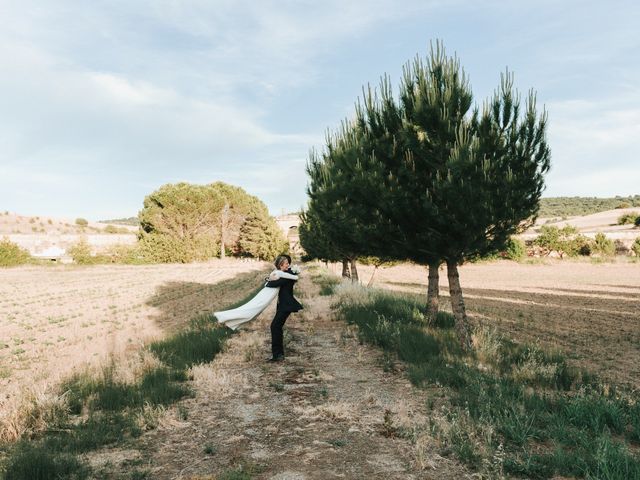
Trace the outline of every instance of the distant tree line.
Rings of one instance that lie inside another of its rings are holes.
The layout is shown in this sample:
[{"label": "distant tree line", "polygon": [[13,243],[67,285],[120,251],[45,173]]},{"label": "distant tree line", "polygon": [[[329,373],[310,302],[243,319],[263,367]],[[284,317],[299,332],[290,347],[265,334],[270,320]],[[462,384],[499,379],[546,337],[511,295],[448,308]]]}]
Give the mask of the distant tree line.
[{"label": "distant tree line", "polygon": [[137,217],[129,217],[125,218],[120,218],[109,220],[99,220],[99,223],[111,224],[115,225],[136,226],[136,227],[140,225],[139,218]]},{"label": "distant tree line", "polygon": [[640,207],[640,195],[624,197],[620,196],[609,198],[587,197],[556,197],[540,198],[539,217],[561,217],[580,216],[592,214],[604,211],[623,208]]},{"label": "distant tree line", "polygon": [[530,92],[523,104],[513,85],[513,76],[507,71],[493,97],[474,108],[471,87],[457,58],[447,56],[441,43],[436,43],[426,61],[418,58],[405,66],[398,94],[394,95],[390,79],[385,75],[377,90],[366,88],[362,100],[356,104],[355,118],[345,120],[337,130],[328,133],[324,150],[311,153],[307,168],[310,179],[308,190],[309,202],[300,227],[301,244],[309,256],[324,260],[342,261],[345,270],[350,266],[352,275],[356,260],[361,257],[375,257],[381,261],[392,260],[409,261],[428,266],[429,272],[426,303],[429,319],[434,319],[439,309],[439,266],[446,263],[452,307],[456,320],[456,328],[461,345],[470,349],[471,339],[457,267],[464,262],[505,249],[511,235],[530,225],[537,212],[544,183],[543,178],[550,165],[550,153],[546,138],[546,114],[537,112],[535,93]]}]

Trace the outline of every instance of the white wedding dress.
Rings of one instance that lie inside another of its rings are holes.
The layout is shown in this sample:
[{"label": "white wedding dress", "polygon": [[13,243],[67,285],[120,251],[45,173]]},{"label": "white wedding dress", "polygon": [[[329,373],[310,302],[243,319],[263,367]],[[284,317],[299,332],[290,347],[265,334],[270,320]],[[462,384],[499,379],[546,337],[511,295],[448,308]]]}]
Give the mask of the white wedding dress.
[{"label": "white wedding dress", "polygon": [[[277,296],[279,291],[279,287],[265,287],[261,290],[250,300],[242,306],[230,310],[213,312],[218,322],[234,330],[243,324],[253,320],[264,311],[267,307]],[[298,280],[298,276],[279,270],[274,270],[271,275],[280,278],[285,278],[293,280]]]}]

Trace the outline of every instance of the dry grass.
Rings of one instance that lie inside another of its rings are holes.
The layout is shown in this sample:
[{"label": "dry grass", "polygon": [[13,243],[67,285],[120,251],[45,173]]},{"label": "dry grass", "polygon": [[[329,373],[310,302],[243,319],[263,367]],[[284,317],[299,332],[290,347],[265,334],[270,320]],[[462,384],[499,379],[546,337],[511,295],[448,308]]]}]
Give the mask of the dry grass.
[{"label": "dry grass", "polygon": [[84,371],[93,372],[112,364],[114,378],[129,383],[158,363],[153,356],[141,350],[141,346],[178,329],[199,314],[210,312],[225,305],[225,301],[240,285],[232,282],[217,286],[222,281],[231,279],[244,272],[259,279],[265,264],[230,261],[180,265],[69,267],[26,267],[3,270],[0,285],[0,330],[3,334],[0,344],[0,389],[3,393],[0,403],[0,440],[13,440],[22,434],[44,428],[56,408],[63,403],[53,388],[74,372]]},{"label": "dry grass", "polygon": [[0,412],[0,442],[12,441],[24,435],[29,435],[43,431],[48,428],[55,428],[66,416],[68,408],[63,395],[31,388],[23,391],[18,401],[11,403],[8,408]]},{"label": "dry grass", "polygon": [[[474,323],[516,340],[563,352],[573,364],[587,369],[616,382],[640,386],[640,284],[640,269],[636,263],[618,262],[597,264],[568,261],[546,261],[539,264],[522,264],[506,261],[492,263],[470,264],[460,267],[461,282],[468,312]],[[396,267],[382,269],[376,275],[376,285],[390,289],[426,295],[427,268],[413,265],[401,265]],[[440,282],[443,308],[448,308],[448,286],[445,268],[440,270]],[[359,268],[362,279],[366,284],[373,268],[364,266]],[[482,343],[481,355],[492,355],[488,336]]]},{"label": "dry grass", "polygon": [[354,404],[347,402],[336,401],[338,402],[327,402],[318,406],[300,407],[295,407],[294,410],[302,419],[315,420],[324,419],[342,421],[340,420],[350,421],[354,419],[356,414],[359,410]]},{"label": "dry grass", "polygon": [[214,368],[211,364],[194,365],[190,370],[190,375],[195,383],[202,390],[206,391],[207,394],[214,393],[217,398],[227,397],[237,391],[246,388],[248,381],[247,377],[243,373],[235,372],[228,372],[218,368]]}]

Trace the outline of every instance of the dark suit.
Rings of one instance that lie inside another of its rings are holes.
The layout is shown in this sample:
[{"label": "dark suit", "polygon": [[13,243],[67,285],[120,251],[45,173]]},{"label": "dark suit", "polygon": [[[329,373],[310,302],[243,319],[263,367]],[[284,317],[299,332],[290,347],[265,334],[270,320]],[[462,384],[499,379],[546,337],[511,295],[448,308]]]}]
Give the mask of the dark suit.
[{"label": "dark suit", "polygon": [[[271,324],[272,346],[272,351],[273,357],[284,356],[283,335],[283,327],[289,315],[293,312],[297,312],[303,308],[301,304],[293,297],[293,290],[296,280],[281,278],[276,280],[267,282],[265,286],[273,288],[279,287],[278,300],[276,313]],[[293,273],[290,269],[287,273]]]}]

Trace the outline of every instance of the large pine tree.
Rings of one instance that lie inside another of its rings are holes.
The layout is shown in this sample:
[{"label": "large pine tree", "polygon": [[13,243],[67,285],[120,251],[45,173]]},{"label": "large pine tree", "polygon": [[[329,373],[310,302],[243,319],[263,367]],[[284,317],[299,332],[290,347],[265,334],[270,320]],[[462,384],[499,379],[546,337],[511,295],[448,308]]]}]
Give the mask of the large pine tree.
[{"label": "large pine tree", "polygon": [[533,92],[529,96],[523,112],[510,75],[504,76],[500,89],[482,108],[471,111],[472,93],[463,70],[455,57],[447,57],[441,43],[436,43],[425,63],[418,59],[405,67],[398,102],[394,99],[388,77],[381,82],[379,97],[369,89],[365,91],[363,106],[357,104],[355,122],[344,122],[336,134],[328,136],[327,146],[321,157],[312,157],[308,170],[311,178],[309,190],[310,205],[327,226],[327,233],[336,246],[352,255],[372,255],[401,260],[408,259],[429,266],[428,306],[432,316],[438,309],[438,265],[446,261],[452,305],[461,344],[467,349],[471,342],[457,266],[463,262],[500,249],[521,224],[535,215],[551,157],[545,137],[546,114],[538,115]]}]

